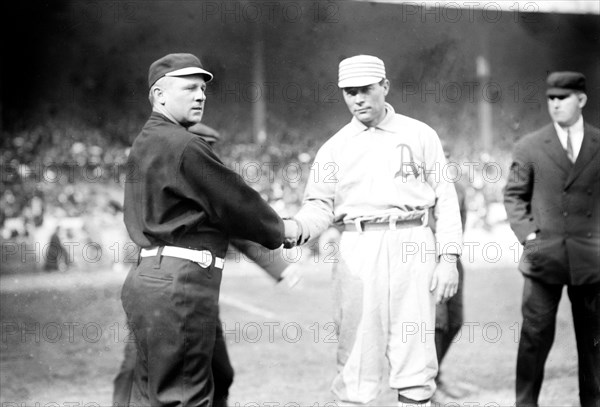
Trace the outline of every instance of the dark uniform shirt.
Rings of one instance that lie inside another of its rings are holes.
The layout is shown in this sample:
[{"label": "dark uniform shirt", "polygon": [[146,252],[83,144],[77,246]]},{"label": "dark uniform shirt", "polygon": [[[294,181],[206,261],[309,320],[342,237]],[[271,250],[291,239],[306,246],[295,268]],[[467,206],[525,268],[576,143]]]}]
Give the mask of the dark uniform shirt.
[{"label": "dark uniform shirt", "polygon": [[240,175],[227,168],[215,154],[209,144],[199,136],[188,132],[185,128],[170,121],[160,113],[153,112],[139,135],[135,139],[128,158],[124,205],[124,220],[131,239],[142,248],[169,245],[193,249],[209,249],[215,255],[224,257],[230,236],[253,241],[273,250],[282,244],[284,236],[283,221],[255,190],[246,184]]}]

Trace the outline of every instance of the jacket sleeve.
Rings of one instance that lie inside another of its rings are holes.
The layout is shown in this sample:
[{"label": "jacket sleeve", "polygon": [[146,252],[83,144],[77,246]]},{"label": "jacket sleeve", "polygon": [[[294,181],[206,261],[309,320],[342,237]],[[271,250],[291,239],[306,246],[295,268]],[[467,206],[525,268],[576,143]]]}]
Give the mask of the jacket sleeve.
[{"label": "jacket sleeve", "polygon": [[535,173],[535,167],[532,161],[528,156],[522,142],[516,144],[513,154],[513,160],[510,167],[509,176],[504,191],[504,204],[511,227],[520,242],[524,243],[528,235],[533,232],[538,232],[537,227],[531,211],[531,203]]},{"label": "jacket sleeve", "polygon": [[274,250],[269,250],[262,246],[254,242],[237,238],[233,238],[230,242],[232,246],[244,255],[248,259],[255,263],[263,271],[276,281],[281,281],[283,277],[282,275],[286,268],[292,264],[291,262],[286,260],[282,246]]},{"label": "jacket sleeve", "polygon": [[283,221],[265,200],[254,189],[247,185],[241,176],[225,166],[204,141],[195,138],[189,142],[181,158],[180,168],[176,184],[186,198],[191,199],[207,213],[207,220],[210,224],[232,237],[236,237],[256,242],[270,249],[275,249],[283,243],[284,232]]},{"label": "jacket sleeve", "polygon": [[455,182],[455,186],[459,205],[459,208],[463,233],[464,233],[466,224],[468,209],[467,211],[466,198],[466,190],[464,186],[458,182]]}]

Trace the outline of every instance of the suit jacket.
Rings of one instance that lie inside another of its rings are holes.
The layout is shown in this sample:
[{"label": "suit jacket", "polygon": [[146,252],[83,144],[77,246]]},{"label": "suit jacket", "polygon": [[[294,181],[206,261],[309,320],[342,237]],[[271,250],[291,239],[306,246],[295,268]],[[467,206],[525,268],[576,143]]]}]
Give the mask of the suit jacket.
[{"label": "suit jacket", "polygon": [[[509,179],[504,191],[504,202],[510,224],[519,241],[525,245],[519,268],[524,274],[547,283],[578,285],[600,283],[600,130],[585,123],[582,147],[575,163],[569,161],[552,124],[522,138],[515,146]],[[537,235],[535,239],[526,242],[526,237],[534,231]]]}]

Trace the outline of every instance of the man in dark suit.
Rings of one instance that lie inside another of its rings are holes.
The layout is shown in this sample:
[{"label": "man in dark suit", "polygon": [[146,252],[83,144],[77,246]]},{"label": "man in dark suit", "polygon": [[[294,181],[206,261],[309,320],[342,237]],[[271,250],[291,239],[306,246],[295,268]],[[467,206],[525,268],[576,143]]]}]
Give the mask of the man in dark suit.
[{"label": "man in dark suit", "polygon": [[580,401],[582,407],[600,407],[600,130],[583,121],[582,112],[587,100],[584,75],[576,72],[553,72],[548,77],[548,106],[552,123],[525,137],[516,144],[509,178],[504,193],[504,201],[511,228],[525,248],[518,267],[525,277],[522,308],[523,320],[517,360],[516,407],[537,405],[544,374],[544,365],[554,339],[556,313],[563,288],[566,284],[571,305],[578,353]]}]

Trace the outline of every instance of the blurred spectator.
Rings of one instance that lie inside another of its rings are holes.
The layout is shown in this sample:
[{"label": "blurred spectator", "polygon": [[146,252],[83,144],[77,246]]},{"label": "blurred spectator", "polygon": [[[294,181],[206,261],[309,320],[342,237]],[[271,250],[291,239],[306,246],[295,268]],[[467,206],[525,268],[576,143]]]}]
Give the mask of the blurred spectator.
[{"label": "blurred spectator", "polygon": [[71,260],[67,251],[62,242],[62,228],[58,225],[51,236],[49,244],[45,253],[45,259],[44,270],[49,272],[54,271],[61,271],[63,272],[67,270],[70,264]]},{"label": "blurred spectator", "polygon": [[41,190],[36,190],[36,191],[30,202],[31,214],[31,221],[34,227],[38,227],[41,226],[44,220],[44,209],[45,211],[44,195]]}]

